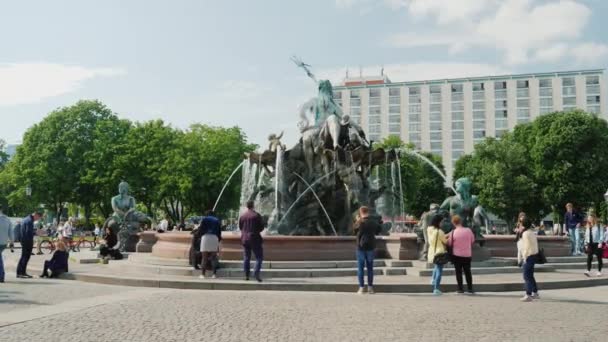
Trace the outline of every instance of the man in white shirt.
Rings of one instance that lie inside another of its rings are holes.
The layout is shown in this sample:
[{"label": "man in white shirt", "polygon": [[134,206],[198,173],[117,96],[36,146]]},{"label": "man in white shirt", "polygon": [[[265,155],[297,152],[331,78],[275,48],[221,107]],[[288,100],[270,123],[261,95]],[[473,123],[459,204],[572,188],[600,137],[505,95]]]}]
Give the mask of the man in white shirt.
[{"label": "man in white shirt", "polygon": [[12,243],[13,237],[12,224],[8,218],[8,217],[3,214],[0,209],[0,283],[4,283],[5,279],[5,274],[3,261],[2,254],[3,250]]},{"label": "man in white shirt", "polygon": [[158,227],[158,232],[166,232],[168,230],[169,224],[168,219],[165,217],[160,223]]}]

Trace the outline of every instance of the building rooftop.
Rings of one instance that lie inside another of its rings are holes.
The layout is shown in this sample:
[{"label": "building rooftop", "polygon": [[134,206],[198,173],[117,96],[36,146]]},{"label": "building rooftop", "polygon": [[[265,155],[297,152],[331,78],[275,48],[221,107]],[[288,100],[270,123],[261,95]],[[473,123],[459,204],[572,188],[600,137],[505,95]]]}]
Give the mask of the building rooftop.
[{"label": "building rooftop", "polygon": [[351,88],[381,87],[396,86],[403,86],[429,84],[453,83],[473,81],[519,79],[534,78],[551,77],[555,77],[586,74],[600,74],[604,73],[605,69],[592,69],[568,71],[561,71],[537,73],[514,74],[508,75],[496,75],[475,77],[455,78],[413,81],[391,82],[386,75],[352,78],[345,78],[342,85],[333,87],[337,90]]}]

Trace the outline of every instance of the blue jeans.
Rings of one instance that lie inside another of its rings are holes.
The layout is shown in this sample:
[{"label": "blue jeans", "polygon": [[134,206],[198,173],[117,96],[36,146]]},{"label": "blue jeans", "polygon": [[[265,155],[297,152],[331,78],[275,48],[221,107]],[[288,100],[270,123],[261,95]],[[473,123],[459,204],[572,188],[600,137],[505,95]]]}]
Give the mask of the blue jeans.
[{"label": "blue jeans", "polygon": [[357,273],[358,277],[359,287],[364,287],[364,267],[367,268],[367,272],[368,286],[373,287],[374,268],[373,270],[374,258],[374,250],[366,251],[361,250],[357,250],[357,259],[358,269]]},{"label": "blue jeans", "polygon": [[570,239],[572,245],[571,252],[572,255],[578,254],[581,252],[580,245],[580,235],[578,229],[574,228],[570,228],[572,229],[568,229],[568,231]]},{"label": "blue jeans", "polygon": [[254,271],[254,275],[257,279],[260,275],[261,269],[263,261],[263,247],[261,243],[253,243],[250,242],[243,244],[244,252],[244,268],[245,276],[249,279],[250,271],[250,266],[251,256],[252,250],[254,254],[256,259],[256,263]]},{"label": "blue jeans", "polygon": [[0,281],[4,281],[5,279],[5,273],[3,261],[3,257],[2,255],[3,251],[6,247],[6,245],[0,245]]},{"label": "blue jeans", "polygon": [[439,290],[439,287],[441,282],[443,269],[444,265],[441,265],[435,264],[433,270],[432,276],[432,280],[433,290]]},{"label": "blue jeans", "polygon": [[522,266],[523,272],[523,276],[525,283],[525,289],[527,295],[531,295],[538,292],[537,284],[534,275],[534,269],[536,261],[536,255],[532,255],[527,258]]}]

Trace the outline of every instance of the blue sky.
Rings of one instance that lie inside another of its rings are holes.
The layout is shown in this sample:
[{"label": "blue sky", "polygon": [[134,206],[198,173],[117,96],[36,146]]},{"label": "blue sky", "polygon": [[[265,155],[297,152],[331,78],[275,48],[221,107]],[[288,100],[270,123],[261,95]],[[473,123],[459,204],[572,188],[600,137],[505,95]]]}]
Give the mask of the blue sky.
[{"label": "blue sky", "polygon": [[607,67],[608,53],[605,18],[608,13],[608,1],[594,0],[347,0],[267,1],[123,0],[88,1],[74,0],[3,2],[0,16],[0,137],[10,143],[19,142],[24,131],[55,108],[72,104],[81,99],[99,99],[121,116],[134,120],[162,119],[183,128],[195,122],[227,126],[241,125],[253,142],[263,145],[269,132],[285,130],[288,144],[297,141],[296,114],[299,105],[315,94],[315,86],[289,59],[294,53],[313,66],[314,73],[338,83],[348,66],[351,74],[378,74],[381,66],[394,81]]}]

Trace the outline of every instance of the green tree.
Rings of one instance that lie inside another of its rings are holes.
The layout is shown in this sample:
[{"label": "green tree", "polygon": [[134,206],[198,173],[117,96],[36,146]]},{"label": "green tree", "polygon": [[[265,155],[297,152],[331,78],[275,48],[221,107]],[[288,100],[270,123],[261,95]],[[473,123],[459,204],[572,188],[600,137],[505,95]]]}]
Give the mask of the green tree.
[{"label": "green tree", "polygon": [[115,161],[115,169],[111,176],[114,181],[110,186],[114,190],[108,190],[115,194],[120,180],[127,181],[134,197],[146,207],[149,216],[153,216],[155,206],[159,206],[165,198],[161,184],[165,173],[175,172],[181,166],[171,163],[171,156],[180,151],[179,138],[183,133],[179,130],[167,125],[161,120],[156,120],[136,124],[128,130],[122,145],[116,147],[120,152]]},{"label": "green tree", "polygon": [[125,156],[128,152],[127,136],[132,126],[131,122],[113,116],[105,120],[98,122],[93,132],[93,141],[90,149],[85,152],[79,186],[83,194],[89,196],[83,196],[85,200],[81,201],[84,208],[86,218],[88,223],[91,216],[93,209],[98,209],[102,217],[106,218],[110,216],[112,212],[110,198],[117,193],[117,186],[121,180],[121,171],[119,162],[121,156]]},{"label": "green tree", "polygon": [[[256,146],[247,143],[245,135],[239,127],[225,128],[196,124],[179,137],[178,142],[179,148],[173,151],[167,165],[173,167],[163,171],[162,186],[162,193],[166,195],[164,199],[166,205],[174,212],[175,208],[170,207],[174,203],[181,203],[182,212],[178,213],[181,218],[191,213],[202,214],[213,207],[225,183],[234,170],[243,160],[244,153],[254,151]],[[239,205],[238,201],[240,197],[240,178],[236,175],[226,189],[216,209],[220,212]]]},{"label": "green tree", "polygon": [[524,146],[514,141],[511,135],[507,134],[500,140],[490,138],[476,145],[473,154],[465,156],[457,161],[453,178],[469,177],[472,181],[481,204],[488,210],[505,220],[509,224],[513,224],[516,220],[518,213],[524,210],[531,218],[539,219],[539,213],[543,206],[536,183],[530,168],[530,162]]},{"label": "green tree", "polygon": [[[429,208],[430,203],[441,204],[447,194],[443,177],[437,173],[433,167],[420,158],[415,156],[413,152],[414,145],[405,145],[398,136],[389,136],[381,142],[375,145],[376,148],[393,149],[398,149],[402,151],[400,160],[401,178],[401,188],[403,191],[403,202],[405,211],[418,217]],[[396,214],[400,211],[399,194],[389,193],[385,198],[389,214]],[[440,157],[426,152],[417,152],[434,164],[445,174],[444,168]],[[392,179],[389,167],[382,166],[378,172],[381,177],[389,184],[391,191]],[[397,183],[394,190],[399,191],[399,187]],[[398,201],[393,201],[393,196]]]},{"label": "green tree", "polygon": [[84,156],[94,143],[94,132],[98,122],[114,117],[111,111],[98,101],[81,101],[70,107],[66,107],[56,110],[51,113],[39,123],[28,129],[24,136],[23,141],[11,163],[9,179],[13,183],[14,189],[9,196],[9,202],[16,204],[23,200],[22,189],[30,185],[32,189],[32,203],[42,203],[52,208],[59,217],[66,203],[71,201],[87,205],[95,200],[95,194],[89,188],[81,186],[80,180],[85,162]]},{"label": "green tree", "polygon": [[599,205],[603,200],[603,194],[608,186],[608,179],[605,175],[608,168],[608,126],[605,120],[581,111],[576,110],[571,112],[557,112],[541,116],[530,124],[516,127],[514,134],[516,140],[522,142],[530,155],[533,175],[540,188],[543,199],[547,206],[554,206],[562,212],[566,203],[571,202],[583,208]]}]

